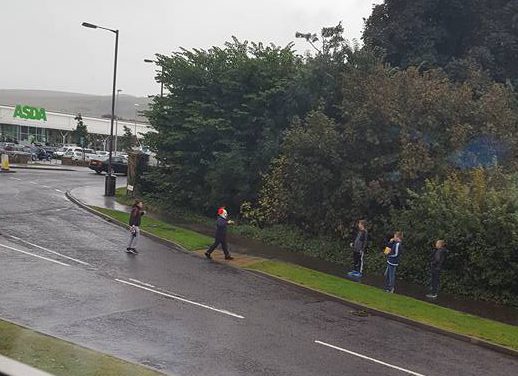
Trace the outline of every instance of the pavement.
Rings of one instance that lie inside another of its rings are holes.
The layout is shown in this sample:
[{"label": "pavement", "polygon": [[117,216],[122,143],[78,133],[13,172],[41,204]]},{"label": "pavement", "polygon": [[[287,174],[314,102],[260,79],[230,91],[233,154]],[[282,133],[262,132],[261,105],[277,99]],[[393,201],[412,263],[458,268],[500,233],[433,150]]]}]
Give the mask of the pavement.
[{"label": "pavement", "polygon": [[57,337],[121,358],[153,367],[171,375],[425,375],[512,375],[518,368],[518,359],[444,336],[374,315],[364,317],[355,314],[353,307],[310,291],[218,263],[142,238],[138,247],[140,254],[132,257],[124,252],[128,236],[125,230],[81,209],[66,199],[64,193],[79,187],[103,187],[104,177],[87,172],[20,170],[15,174],[0,174],[0,302],[0,317]]}]

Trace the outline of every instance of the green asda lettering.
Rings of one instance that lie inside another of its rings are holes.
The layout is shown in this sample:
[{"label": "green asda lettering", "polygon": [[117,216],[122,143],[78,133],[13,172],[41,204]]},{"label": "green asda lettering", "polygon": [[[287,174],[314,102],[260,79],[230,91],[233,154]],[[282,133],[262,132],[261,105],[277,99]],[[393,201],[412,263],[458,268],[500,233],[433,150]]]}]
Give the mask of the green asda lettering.
[{"label": "green asda lettering", "polygon": [[16,105],[16,106],[13,117],[17,117],[25,119],[38,120],[48,121],[47,120],[46,113],[44,108],[38,108],[26,105]]}]

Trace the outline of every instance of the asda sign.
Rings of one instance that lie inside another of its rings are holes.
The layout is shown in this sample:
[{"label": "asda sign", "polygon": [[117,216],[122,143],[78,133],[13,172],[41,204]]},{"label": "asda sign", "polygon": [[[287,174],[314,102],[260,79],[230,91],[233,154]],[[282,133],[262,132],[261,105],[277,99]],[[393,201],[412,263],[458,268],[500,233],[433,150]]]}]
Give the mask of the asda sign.
[{"label": "asda sign", "polygon": [[44,108],[39,108],[26,105],[16,105],[13,117],[16,118],[47,121],[46,113]]}]

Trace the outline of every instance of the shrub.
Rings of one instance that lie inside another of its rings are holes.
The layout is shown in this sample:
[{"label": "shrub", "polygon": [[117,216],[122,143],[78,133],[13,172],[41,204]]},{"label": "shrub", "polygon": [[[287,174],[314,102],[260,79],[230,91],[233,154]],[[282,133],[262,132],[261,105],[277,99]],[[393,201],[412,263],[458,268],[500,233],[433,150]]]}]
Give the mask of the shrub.
[{"label": "shrub", "polygon": [[423,284],[429,283],[427,271],[430,251],[433,243],[436,239],[446,239],[450,251],[448,255],[443,276],[443,288],[454,293],[484,299],[495,299],[509,304],[518,305],[518,190],[510,178],[497,171],[486,171],[478,169],[463,175],[459,174],[452,175],[443,182],[429,180],[420,193],[411,192],[407,208],[392,212],[392,223],[394,228],[399,228],[405,231],[405,253],[402,260],[400,275],[405,278]]}]

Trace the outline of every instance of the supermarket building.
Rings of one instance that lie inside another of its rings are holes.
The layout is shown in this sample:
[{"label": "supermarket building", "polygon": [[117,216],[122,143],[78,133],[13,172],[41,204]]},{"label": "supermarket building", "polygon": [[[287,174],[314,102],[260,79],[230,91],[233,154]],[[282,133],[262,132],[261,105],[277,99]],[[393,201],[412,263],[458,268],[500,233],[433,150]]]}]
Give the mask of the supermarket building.
[{"label": "supermarket building", "polygon": [[[75,129],[77,124],[76,118],[77,114],[67,114],[47,111],[43,108],[37,106],[25,105],[21,104],[16,106],[12,106],[0,105],[0,141],[17,142],[21,144],[40,143],[44,143],[52,145],[61,144],[72,143],[72,133]],[[88,117],[82,116],[83,123],[86,125],[89,133],[99,135],[102,139],[106,140],[110,134],[110,119]],[[120,138],[124,133],[124,126],[128,127],[135,134],[140,138],[145,134],[152,130],[148,124],[120,121],[114,122],[114,131]]]}]

